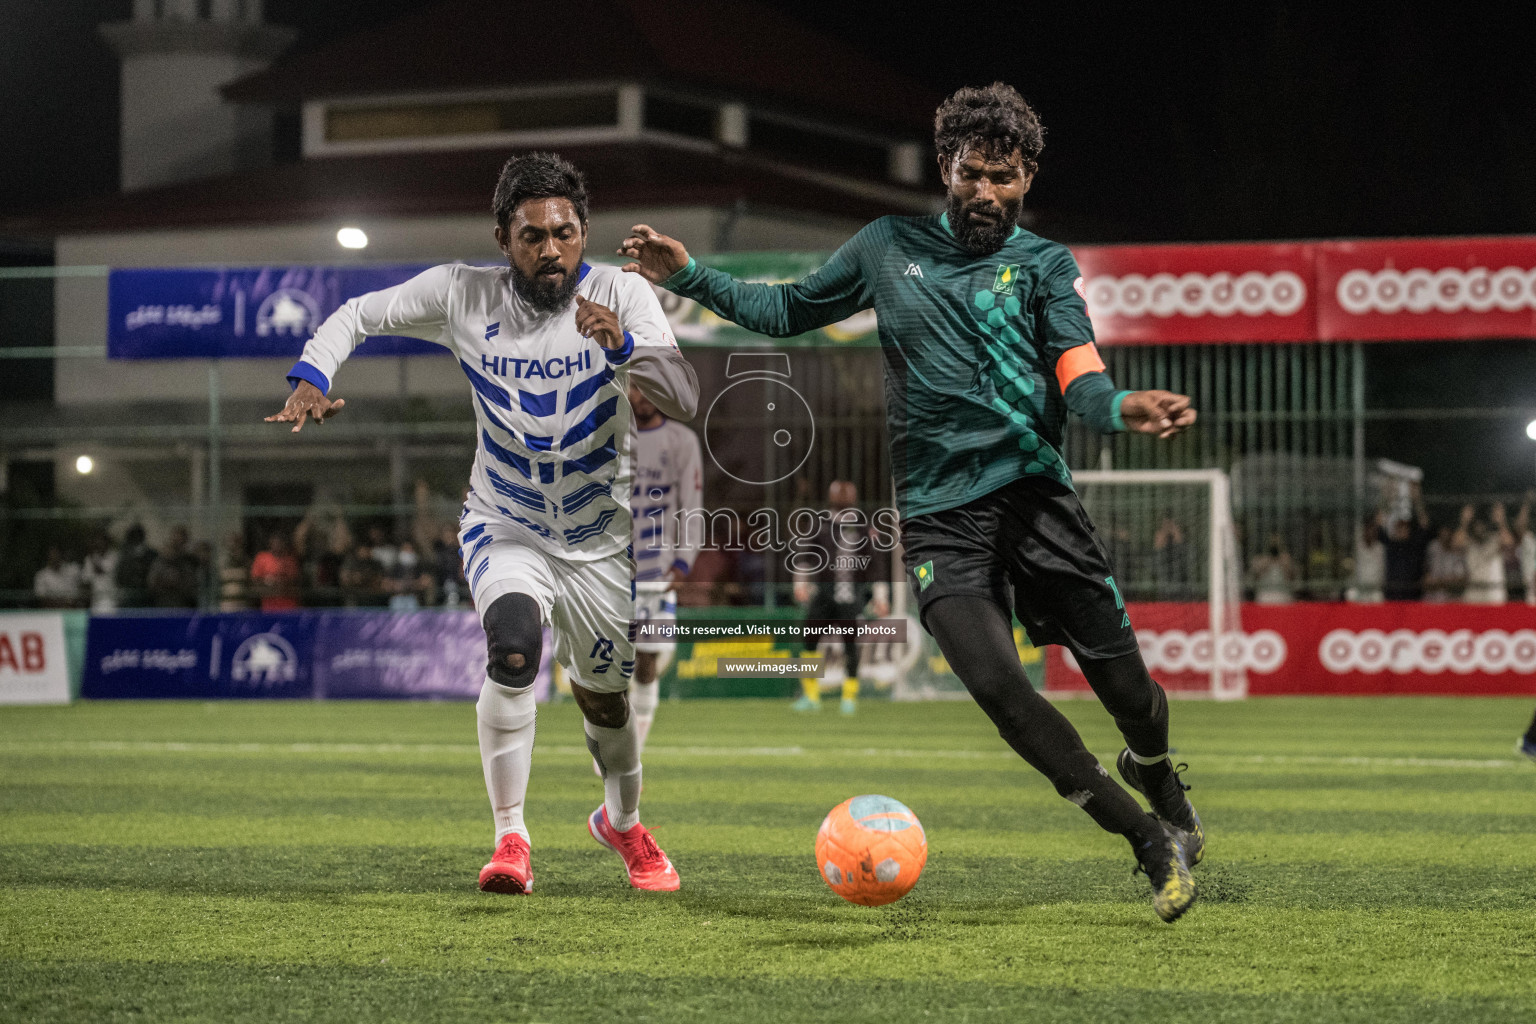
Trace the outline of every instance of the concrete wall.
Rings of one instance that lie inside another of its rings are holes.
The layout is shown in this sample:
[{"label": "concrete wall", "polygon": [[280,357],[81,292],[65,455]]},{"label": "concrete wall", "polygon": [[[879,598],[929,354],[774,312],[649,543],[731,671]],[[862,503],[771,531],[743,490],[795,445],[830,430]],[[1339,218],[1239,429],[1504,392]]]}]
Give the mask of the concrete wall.
[{"label": "concrete wall", "polygon": [[[488,215],[412,218],[340,218],[319,222],[62,236],[57,240],[56,261],[60,267],[137,267],[215,265],[480,261],[500,258],[492,236],[495,221]],[[852,221],[819,221],[799,215],[735,214],[705,207],[675,207],[606,212],[591,217],[589,251],[593,259],[609,259],[631,225],[641,221],[687,242],[695,252],[708,252],[722,245],[731,249],[798,251],[830,250],[843,243],[860,225]],[[104,359],[58,359],[54,392],[59,406],[131,402],[204,402],[207,392],[206,361],[111,361]],[[348,397],[399,396],[403,373],[406,394],[434,397],[460,395],[466,386],[459,368],[445,358],[361,358],[350,361],[337,379]],[[60,277],[56,290],[55,337],[58,345],[104,347],[107,327],[107,281],[104,276]],[[232,400],[282,397],[289,360],[225,360],[221,367],[224,396]],[[334,235],[342,224],[354,224],[366,230],[371,243],[360,252],[339,248]]]},{"label": "concrete wall", "polygon": [[125,191],[245,170],[271,161],[271,114],[265,109],[224,103],[216,87],[263,68],[266,62],[218,52],[135,53],[124,57],[122,70],[121,185]]}]

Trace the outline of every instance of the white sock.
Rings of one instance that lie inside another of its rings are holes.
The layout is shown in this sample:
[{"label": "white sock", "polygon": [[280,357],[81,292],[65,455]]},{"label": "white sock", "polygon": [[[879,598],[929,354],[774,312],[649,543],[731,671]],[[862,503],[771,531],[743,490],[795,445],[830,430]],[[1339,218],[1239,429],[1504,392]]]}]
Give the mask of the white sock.
[{"label": "white sock", "polygon": [[632,714],[625,726],[616,729],[597,726],[584,720],[588,746],[601,769],[604,782],[605,805],[609,822],[617,831],[626,831],[640,821],[638,812],[642,775],[635,718]]},{"label": "white sock", "polygon": [[659,683],[654,681],[647,684],[635,683],[630,686],[629,701],[638,736],[637,753],[642,752],[654,719],[659,702]]},{"label": "white sock", "polygon": [[536,705],[532,686],[517,690],[504,687],[487,678],[476,706],[479,744],[487,790],[492,807],[497,841],[514,832],[529,840],[523,814],[535,731]]}]

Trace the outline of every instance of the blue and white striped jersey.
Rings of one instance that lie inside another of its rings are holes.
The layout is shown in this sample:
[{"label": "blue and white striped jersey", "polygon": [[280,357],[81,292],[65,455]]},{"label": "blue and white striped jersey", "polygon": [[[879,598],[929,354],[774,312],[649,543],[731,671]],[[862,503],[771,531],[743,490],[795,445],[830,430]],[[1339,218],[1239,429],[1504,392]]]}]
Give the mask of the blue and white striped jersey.
[{"label": "blue and white striped jersey", "polygon": [[514,292],[510,267],[437,266],[402,284],[348,300],[319,327],[288,379],[309,381],[327,393],[337,368],[363,339],[377,335],[410,336],[444,345],[454,353],[470,383],[477,422],[477,449],[471,475],[472,498],[495,509],[526,536],[530,544],[566,559],[584,561],[612,555],[630,545],[632,415],[627,393],[630,377],[662,408],[692,416],[698,384],[677,349],[665,316],[649,284],[637,275],[583,263],[576,294],[614,310],[626,337],[622,350],[608,350],[576,331],[574,298],[567,309],[555,314],[538,313]]},{"label": "blue and white striped jersey", "polygon": [[667,419],[659,427],[635,430],[631,509],[634,522],[634,549],[637,582],[661,580],[672,567],[686,577],[692,567],[703,532],[697,523],[691,531],[683,528],[689,513],[701,508],[702,494],[701,446],[697,435],[683,424]]}]

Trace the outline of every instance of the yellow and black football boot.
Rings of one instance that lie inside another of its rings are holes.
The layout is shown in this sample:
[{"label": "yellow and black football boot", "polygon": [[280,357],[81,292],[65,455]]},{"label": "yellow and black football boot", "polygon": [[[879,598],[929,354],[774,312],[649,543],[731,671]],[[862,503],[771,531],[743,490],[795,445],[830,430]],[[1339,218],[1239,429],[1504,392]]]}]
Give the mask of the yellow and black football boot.
[{"label": "yellow and black football boot", "polygon": [[1146,768],[1134,760],[1129,749],[1122,750],[1116,761],[1117,770],[1127,784],[1148,799],[1154,815],[1187,835],[1190,866],[1198,864],[1203,858],[1205,840],[1201,820],[1190,802],[1184,795],[1191,787],[1180,779],[1179,775],[1189,767],[1183,762],[1175,767],[1170,763],[1160,782],[1150,784],[1145,780]]}]

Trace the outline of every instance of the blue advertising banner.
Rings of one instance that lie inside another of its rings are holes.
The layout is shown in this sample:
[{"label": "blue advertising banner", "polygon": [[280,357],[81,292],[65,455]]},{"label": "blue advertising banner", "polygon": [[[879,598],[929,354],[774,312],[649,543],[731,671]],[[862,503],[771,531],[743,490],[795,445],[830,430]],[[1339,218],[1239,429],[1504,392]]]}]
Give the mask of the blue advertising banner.
[{"label": "blue advertising banner", "polygon": [[211,678],[210,657],[216,620],[176,615],[162,617],[93,617],[88,626],[81,695],[85,697],[116,698],[134,696],[191,696]]},{"label": "blue advertising banner", "polygon": [[164,615],[93,617],[88,628],[81,697],[110,699],[143,697],[176,699],[247,698],[308,698],[314,694],[310,669],[316,617],[303,613],[260,615]]},{"label": "blue advertising banner", "polygon": [[[320,323],[347,299],[401,283],[428,268],[427,263],[354,267],[286,267],[115,269],[108,274],[108,354],[111,359],[283,357],[296,359]],[[380,356],[432,354],[444,352],[440,346],[410,338],[378,337],[365,342],[354,354]]]},{"label": "blue advertising banner", "polygon": [[[485,677],[486,636],[474,611],[354,612],[317,610],[296,612],[92,616],[88,627],[81,697],[103,699],[329,699],[476,700]],[[546,630],[543,659],[534,683],[536,700],[547,700],[551,691],[553,645]]]}]

